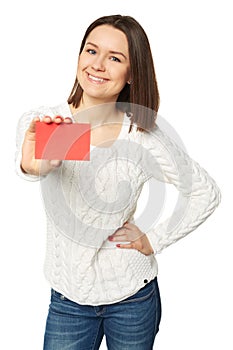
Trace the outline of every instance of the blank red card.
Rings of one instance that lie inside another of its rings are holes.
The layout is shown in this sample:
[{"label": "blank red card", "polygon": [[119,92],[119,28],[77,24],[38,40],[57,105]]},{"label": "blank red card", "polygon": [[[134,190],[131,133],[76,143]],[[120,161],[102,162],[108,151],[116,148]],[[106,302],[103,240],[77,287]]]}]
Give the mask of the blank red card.
[{"label": "blank red card", "polygon": [[49,124],[42,122],[36,122],[36,138],[35,159],[62,160],[90,160],[90,124],[84,123],[59,124],[53,123]]}]

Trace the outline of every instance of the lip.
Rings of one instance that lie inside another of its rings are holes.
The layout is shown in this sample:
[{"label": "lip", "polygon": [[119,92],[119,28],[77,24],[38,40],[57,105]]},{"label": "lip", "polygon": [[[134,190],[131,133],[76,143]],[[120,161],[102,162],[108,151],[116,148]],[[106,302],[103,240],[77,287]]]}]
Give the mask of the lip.
[{"label": "lip", "polygon": [[91,82],[95,84],[103,84],[109,81],[109,79],[108,79],[94,75],[87,72],[86,75],[87,73],[87,79]]}]

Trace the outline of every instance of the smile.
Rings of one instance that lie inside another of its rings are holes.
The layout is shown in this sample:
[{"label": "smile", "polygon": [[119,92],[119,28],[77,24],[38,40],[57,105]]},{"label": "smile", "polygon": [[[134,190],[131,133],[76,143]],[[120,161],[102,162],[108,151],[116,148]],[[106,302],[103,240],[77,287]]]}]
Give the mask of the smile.
[{"label": "smile", "polygon": [[88,79],[93,82],[98,83],[103,83],[108,81],[108,80],[103,78],[92,76],[94,75],[88,74]]}]

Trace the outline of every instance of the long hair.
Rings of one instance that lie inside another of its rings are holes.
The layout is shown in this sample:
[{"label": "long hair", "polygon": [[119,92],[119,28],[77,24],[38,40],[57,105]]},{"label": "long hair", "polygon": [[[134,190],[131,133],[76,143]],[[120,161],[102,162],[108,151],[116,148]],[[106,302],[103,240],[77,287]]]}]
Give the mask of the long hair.
[{"label": "long hair", "polygon": [[[139,131],[151,130],[155,125],[156,118],[159,107],[159,93],[151,50],[148,38],[142,26],[133,18],[129,16],[114,15],[110,16],[105,16],[96,20],[88,27],[82,40],[79,55],[82,53],[87,38],[93,29],[101,25],[109,25],[121,31],[126,35],[128,43],[129,53],[131,84],[126,83],[126,84],[118,96],[117,104],[118,108],[129,114],[131,121],[131,125],[136,124]],[[74,85],[68,99],[68,103],[73,105],[76,109],[79,105],[82,97],[83,91],[76,77]]]}]

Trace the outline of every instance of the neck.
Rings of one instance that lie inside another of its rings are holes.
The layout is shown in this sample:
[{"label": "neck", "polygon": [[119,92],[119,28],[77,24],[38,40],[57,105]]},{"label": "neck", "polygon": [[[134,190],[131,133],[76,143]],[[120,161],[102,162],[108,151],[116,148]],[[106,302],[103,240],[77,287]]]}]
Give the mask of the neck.
[{"label": "neck", "polygon": [[89,123],[93,126],[99,125],[103,125],[109,123],[119,122],[120,115],[122,117],[122,112],[116,108],[116,101],[106,102],[88,98],[84,95],[81,100],[78,108],[74,108],[71,104],[70,106],[75,122],[85,123]]}]

